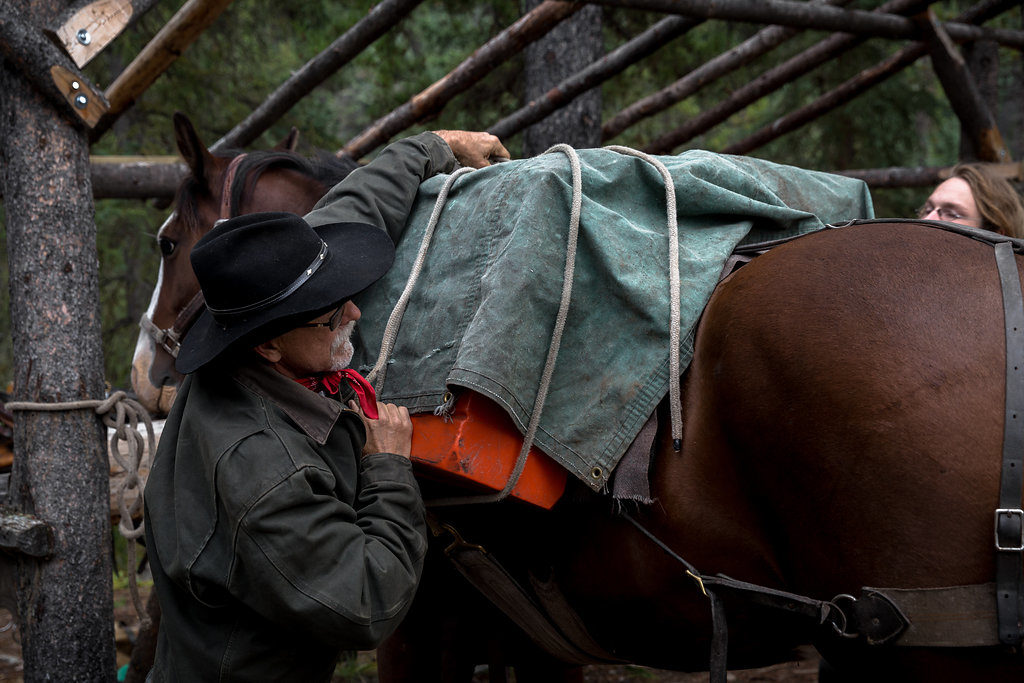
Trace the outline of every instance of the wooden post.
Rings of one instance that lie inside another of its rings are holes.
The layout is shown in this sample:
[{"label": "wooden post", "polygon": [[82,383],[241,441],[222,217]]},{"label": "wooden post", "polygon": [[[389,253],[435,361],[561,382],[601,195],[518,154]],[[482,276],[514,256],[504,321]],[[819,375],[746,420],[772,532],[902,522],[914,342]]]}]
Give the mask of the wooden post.
[{"label": "wooden post", "polygon": [[239,124],[211,146],[211,151],[249,145],[301,99],[400,21],[423,0],[384,0],[372,8],[366,16],[313,59],[296,72]]},{"label": "wooden post", "polygon": [[94,127],[108,106],[103,94],[84,77],[67,55],[45,38],[41,30],[25,21],[21,16],[0,11],[0,55],[25,78],[31,82],[37,91],[58,106],[59,110],[78,119],[87,126]]},{"label": "wooden post", "polygon": [[[18,72],[5,64],[0,71],[0,142],[6,162],[0,170],[8,232],[15,401],[51,402],[104,398],[104,390],[94,209],[88,171],[88,146],[82,128],[74,126]],[[107,452],[104,427],[91,409],[56,413],[21,411],[13,429],[16,457],[11,475],[10,505],[43,521],[54,529],[54,546],[49,560],[18,557],[18,615],[26,680],[71,680],[114,681],[115,675]],[[0,14],[15,11],[28,24],[41,27],[67,9],[63,0],[34,0],[16,3],[0,0]]]},{"label": "wooden post", "polygon": [[[523,77],[525,102],[540,100],[561,81],[600,59],[604,53],[602,33],[602,7],[589,5],[554,26],[551,30],[528,45],[524,51]],[[600,145],[601,101],[601,89],[589,88],[563,100],[562,104],[526,128],[523,139],[523,155],[527,157],[542,153],[554,144],[563,143],[575,148],[592,148]],[[542,0],[522,0],[524,10],[538,6]]]},{"label": "wooden post", "polygon": [[105,92],[111,108],[94,129],[92,140],[98,139],[135,100],[197,39],[230,4],[231,0],[189,0],[171,19],[115,80]]},{"label": "wooden post", "polygon": [[410,126],[440,111],[451,98],[467,89],[499,64],[551,29],[556,24],[580,9],[583,3],[547,0],[483,45],[451,72],[387,115],[379,119],[346,144],[338,154],[357,159],[389,140],[392,136]]}]

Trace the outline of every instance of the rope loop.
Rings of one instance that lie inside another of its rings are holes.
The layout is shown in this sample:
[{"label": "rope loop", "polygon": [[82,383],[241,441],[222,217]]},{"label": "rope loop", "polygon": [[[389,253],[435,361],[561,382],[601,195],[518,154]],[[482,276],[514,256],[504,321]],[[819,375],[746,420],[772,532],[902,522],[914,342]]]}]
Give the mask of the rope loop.
[{"label": "rope loop", "polygon": [[[117,528],[127,542],[129,588],[135,608],[145,628],[149,625],[149,616],[140,599],[136,578],[136,542],[144,533],[144,522],[134,525],[133,516],[142,512],[144,505],[144,483],[139,473],[147,448],[151,458],[155,452],[156,440],[151,418],[148,412],[139,402],[128,397],[126,392],[118,390],[103,400],[85,400],[47,403],[37,402],[10,402],[4,405],[8,411],[35,411],[52,412],[72,410],[92,409],[112,434],[108,445],[110,455],[125,472],[125,476],[116,489],[116,500],[120,517]],[[126,499],[126,492],[138,489],[138,495],[129,506]],[[145,442],[139,430],[140,423],[146,428]],[[122,453],[121,442],[126,445]]]}]

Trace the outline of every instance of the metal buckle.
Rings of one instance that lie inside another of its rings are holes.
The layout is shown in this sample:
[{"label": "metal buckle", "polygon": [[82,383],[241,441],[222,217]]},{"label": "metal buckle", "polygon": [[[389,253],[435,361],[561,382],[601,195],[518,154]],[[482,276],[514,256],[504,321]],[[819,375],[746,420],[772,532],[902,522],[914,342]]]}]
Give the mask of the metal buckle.
[{"label": "metal buckle", "polygon": [[[1013,552],[1024,551],[1024,510],[1020,509],[1004,508],[995,509],[995,550],[1000,551]],[[1001,545],[999,529],[1000,515],[1017,516],[1020,523],[1020,535],[1018,545],[1014,547],[1010,547]]]}]

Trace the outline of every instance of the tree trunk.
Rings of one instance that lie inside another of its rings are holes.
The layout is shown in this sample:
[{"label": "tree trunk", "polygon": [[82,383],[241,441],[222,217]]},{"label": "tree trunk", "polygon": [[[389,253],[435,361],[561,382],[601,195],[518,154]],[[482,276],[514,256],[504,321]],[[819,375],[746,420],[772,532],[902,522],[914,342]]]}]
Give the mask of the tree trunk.
[{"label": "tree trunk", "polygon": [[[102,398],[104,391],[94,214],[85,131],[34,90],[20,74],[5,64],[0,69],[0,155],[0,175],[7,220],[16,401],[53,402]],[[40,562],[23,556],[18,561],[18,614],[26,680],[114,680],[115,672],[107,457],[102,426],[91,409],[59,412],[20,411],[15,422],[15,457],[9,496],[14,507],[43,519],[54,529],[54,555]],[[63,0],[33,0],[29,3],[0,0],[0,13],[13,13],[37,27],[46,25],[68,8]]]},{"label": "tree trunk", "polygon": [[[601,8],[590,4],[556,27],[545,36],[528,46],[525,52],[525,101],[529,102],[542,97],[554,86],[599,59],[603,54],[603,43],[601,31]],[[566,143],[575,148],[586,148],[599,146],[601,138],[601,94],[598,86],[577,97],[560,109],[526,129],[524,137],[524,156],[529,157],[541,153],[555,143]],[[539,4],[539,0],[524,0],[524,12]]]}]

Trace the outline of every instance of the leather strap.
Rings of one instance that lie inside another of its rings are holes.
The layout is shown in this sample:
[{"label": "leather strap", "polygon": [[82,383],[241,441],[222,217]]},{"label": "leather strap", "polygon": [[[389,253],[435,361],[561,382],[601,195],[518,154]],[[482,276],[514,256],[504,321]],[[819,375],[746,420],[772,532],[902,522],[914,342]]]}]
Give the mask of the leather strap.
[{"label": "leather strap", "polygon": [[996,597],[1000,642],[1009,645],[1018,645],[1024,637],[1024,592],[1022,588],[1022,571],[1024,567],[1024,512],[1021,508],[1024,461],[1024,302],[1016,262],[1011,242],[1003,242],[995,246],[995,253],[1002,291],[1006,333],[1006,389],[1002,467],[998,507],[995,511]]},{"label": "leather strap", "polygon": [[[1000,645],[997,628],[995,583],[948,587],[907,589],[893,588],[863,588],[863,596],[886,599],[905,616],[909,626],[892,645],[915,647],[981,647]],[[873,615],[860,615],[858,611],[857,621],[872,628],[876,627]],[[884,634],[881,638],[868,636],[868,642],[872,644],[885,644]]]},{"label": "leather strap", "polygon": [[238,167],[247,154],[242,153],[233,158],[226,169],[223,179],[222,185],[220,219],[226,219],[231,218],[231,192],[236,172]]},{"label": "leather strap", "polygon": [[[466,579],[518,626],[540,647],[558,660],[575,665],[620,663],[624,662],[601,649],[588,635],[582,643],[569,638],[536,603],[534,599],[504,567],[482,546],[465,542],[455,527],[439,522],[434,515],[428,515],[428,523],[435,537],[448,532],[455,540],[443,552]],[[573,612],[573,619],[582,624]]]},{"label": "leather strap", "polygon": [[181,340],[185,334],[205,308],[205,302],[201,289],[193,297],[178,315],[170,328],[165,329],[157,327],[147,313],[143,314],[139,323],[140,327],[153,338],[156,344],[160,344],[172,357],[177,358]]}]

